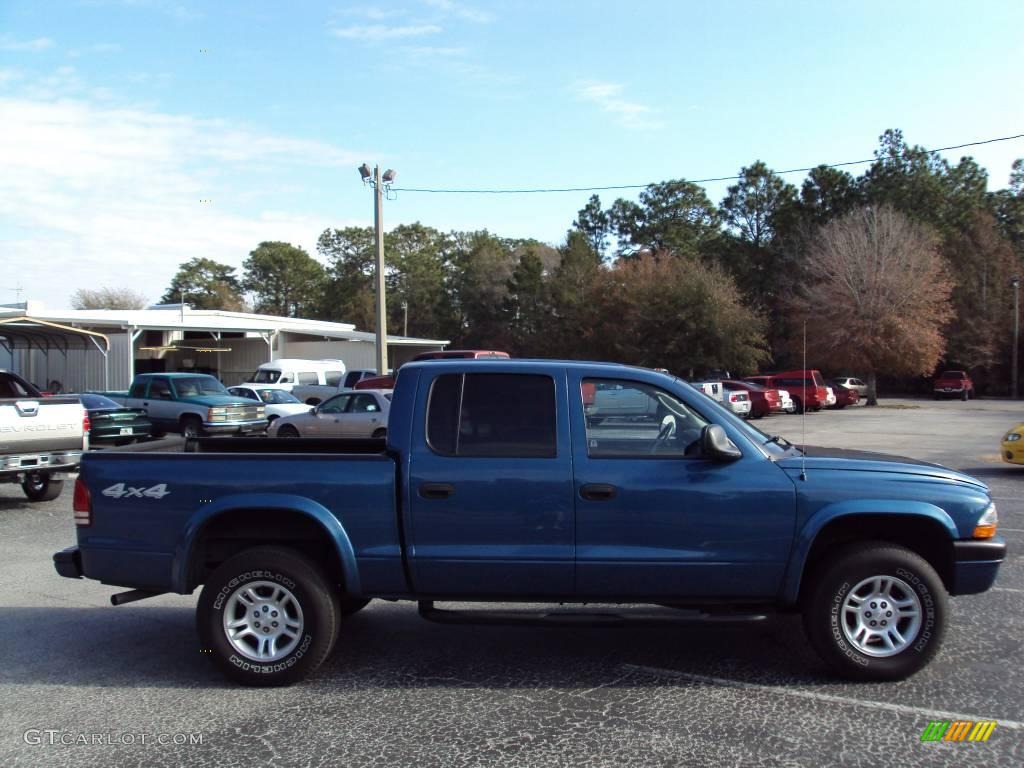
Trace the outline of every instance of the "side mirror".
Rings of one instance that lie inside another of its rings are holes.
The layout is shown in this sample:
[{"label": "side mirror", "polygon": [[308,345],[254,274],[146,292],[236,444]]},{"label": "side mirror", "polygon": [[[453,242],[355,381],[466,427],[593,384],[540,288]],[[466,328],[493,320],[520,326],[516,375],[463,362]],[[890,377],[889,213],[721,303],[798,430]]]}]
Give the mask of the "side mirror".
[{"label": "side mirror", "polygon": [[317,413],[318,409],[316,406],[311,406],[309,410],[309,413],[314,415]]},{"label": "side mirror", "polygon": [[717,461],[732,461],[742,457],[742,453],[729,438],[723,428],[716,424],[709,424],[702,429],[700,441],[703,455],[707,458]]}]

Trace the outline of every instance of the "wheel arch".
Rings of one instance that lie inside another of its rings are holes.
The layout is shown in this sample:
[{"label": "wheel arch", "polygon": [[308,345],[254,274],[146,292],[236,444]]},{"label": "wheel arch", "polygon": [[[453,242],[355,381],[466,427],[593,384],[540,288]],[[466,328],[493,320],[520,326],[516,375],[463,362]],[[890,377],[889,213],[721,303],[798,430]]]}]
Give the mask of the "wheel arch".
[{"label": "wheel arch", "polygon": [[782,602],[794,605],[802,600],[817,568],[829,562],[829,554],[858,542],[889,543],[902,546],[924,558],[938,574],[947,590],[951,590],[953,585],[954,563],[952,542],[957,536],[956,525],[945,511],[933,505],[902,502],[892,507],[873,507],[875,511],[843,510],[816,516],[803,529],[791,556],[783,586]]},{"label": "wheel arch", "polygon": [[332,581],[341,585],[346,593],[358,595],[362,591],[353,545],[340,521],[328,510],[316,502],[302,497],[283,494],[261,494],[257,495],[239,495],[220,499],[197,513],[189,522],[175,548],[172,575],[172,589],[186,595],[203,583],[207,575],[222,562],[241,551],[256,546],[271,544],[291,548],[304,554],[320,565]]}]

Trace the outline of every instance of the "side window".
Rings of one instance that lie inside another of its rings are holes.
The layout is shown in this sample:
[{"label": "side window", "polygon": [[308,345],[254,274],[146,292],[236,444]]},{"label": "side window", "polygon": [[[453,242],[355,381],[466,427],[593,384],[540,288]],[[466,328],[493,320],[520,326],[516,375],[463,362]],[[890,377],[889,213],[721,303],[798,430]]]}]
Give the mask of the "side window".
[{"label": "side window", "polygon": [[340,370],[325,371],[325,383],[330,386],[337,387],[341,381],[343,374]]},{"label": "side window", "polygon": [[172,396],[168,381],[163,379],[154,379],[151,384],[149,397],[152,399],[171,400]]},{"label": "side window", "polygon": [[291,375],[287,373],[283,373],[277,383],[293,383]]},{"label": "side window", "polygon": [[315,372],[297,372],[297,383],[301,385],[317,385],[319,382],[319,378]]},{"label": "side window", "polygon": [[319,413],[332,414],[338,414],[344,412],[351,396],[347,395],[343,395],[329,399],[320,406]]},{"label": "side window", "polygon": [[140,380],[133,384],[129,392],[129,397],[142,399],[146,397],[146,390],[147,380]]},{"label": "side window", "polygon": [[361,413],[378,412],[379,410],[376,400],[372,395],[363,394],[354,396],[351,401],[349,412],[354,413]]},{"label": "side window", "polygon": [[[588,453],[589,458],[649,458],[682,457],[687,455],[687,447],[699,439],[702,429],[708,422],[675,396],[655,386],[639,382],[587,379],[582,382],[581,391],[584,407]],[[592,398],[587,395],[591,390],[594,394]]]},{"label": "side window", "polygon": [[525,374],[446,374],[438,377],[433,383],[428,404],[427,442],[435,452],[443,455],[475,457],[551,458],[557,455],[555,391],[554,381],[550,376]]}]

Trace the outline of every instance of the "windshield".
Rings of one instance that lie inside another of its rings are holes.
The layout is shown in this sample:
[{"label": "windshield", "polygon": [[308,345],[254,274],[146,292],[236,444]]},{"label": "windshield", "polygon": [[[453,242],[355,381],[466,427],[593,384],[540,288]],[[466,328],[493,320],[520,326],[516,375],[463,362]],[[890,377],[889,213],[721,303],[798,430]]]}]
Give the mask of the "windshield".
[{"label": "windshield", "polygon": [[268,384],[277,383],[281,376],[281,371],[270,369],[260,369],[255,372],[250,380],[255,383],[259,383]]},{"label": "windshield", "polygon": [[84,406],[89,410],[112,409],[118,409],[124,407],[114,401],[102,395],[88,394],[81,394],[80,398]]},{"label": "windshield", "polygon": [[185,378],[176,379],[172,382],[178,397],[181,398],[192,397],[204,395],[223,395],[228,394],[223,385],[216,379],[210,376],[197,376]]},{"label": "windshield", "polygon": [[273,404],[290,404],[301,403],[300,400],[290,393],[282,390],[272,389],[259,389],[257,392],[259,397],[264,403]]}]

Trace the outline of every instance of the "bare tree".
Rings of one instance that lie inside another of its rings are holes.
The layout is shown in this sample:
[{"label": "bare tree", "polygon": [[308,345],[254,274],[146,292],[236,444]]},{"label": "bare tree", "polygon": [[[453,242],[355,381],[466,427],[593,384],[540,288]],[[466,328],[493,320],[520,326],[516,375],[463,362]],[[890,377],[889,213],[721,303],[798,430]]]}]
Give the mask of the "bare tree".
[{"label": "bare tree", "polygon": [[941,330],[954,314],[950,299],[953,285],[933,232],[887,206],[861,208],[820,228],[809,250],[808,281],[796,312],[807,321],[808,353],[818,365],[866,371],[869,389],[868,406],[877,404],[876,373],[903,374],[926,374],[932,371],[944,352],[946,341]]},{"label": "bare tree", "polygon": [[143,309],[149,304],[145,296],[131,289],[105,287],[97,289],[89,289],[81,288],[75,291],[71,298],[71,304],[74,309]]}]

